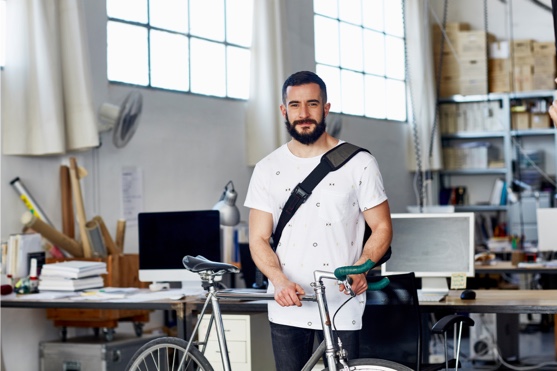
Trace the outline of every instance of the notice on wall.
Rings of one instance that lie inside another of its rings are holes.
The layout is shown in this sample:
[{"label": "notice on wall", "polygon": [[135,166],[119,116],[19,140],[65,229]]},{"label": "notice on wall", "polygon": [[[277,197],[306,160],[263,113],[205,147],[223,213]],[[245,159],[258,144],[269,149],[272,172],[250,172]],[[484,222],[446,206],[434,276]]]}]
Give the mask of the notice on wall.
[{"label": "notice on wall", "polygon": [[123,167],[121,174],[121,206],[122,216],[126,221],[126,225],[137,225],[137,217],[138,213],[143,211],[143,178],[142,169],[138,167]]},{"label": "notice on wall", "polygon": [[451,283],[450,288],[453,289],[465,289],[466,287],[466,273],[452,273],[451,276]]}]

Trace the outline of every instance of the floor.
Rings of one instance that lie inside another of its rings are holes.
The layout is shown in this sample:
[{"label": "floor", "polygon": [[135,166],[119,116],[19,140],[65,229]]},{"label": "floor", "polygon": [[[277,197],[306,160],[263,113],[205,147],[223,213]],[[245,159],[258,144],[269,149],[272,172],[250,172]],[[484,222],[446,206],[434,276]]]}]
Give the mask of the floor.
[{"label": "floor", "polygon": [[518,358],[515,358],[501,361],[501,359],[495,360],[471,360],[470,336],[463,337],[461,354],[462,360],[462,366],[461,370],[551,370],[557,370],[557,361],[555,349],[554,327],[540,329],[540,325],[534,324],[525,325],[521,324],[521,329],[518,335],[519,342],[519,346]]}]

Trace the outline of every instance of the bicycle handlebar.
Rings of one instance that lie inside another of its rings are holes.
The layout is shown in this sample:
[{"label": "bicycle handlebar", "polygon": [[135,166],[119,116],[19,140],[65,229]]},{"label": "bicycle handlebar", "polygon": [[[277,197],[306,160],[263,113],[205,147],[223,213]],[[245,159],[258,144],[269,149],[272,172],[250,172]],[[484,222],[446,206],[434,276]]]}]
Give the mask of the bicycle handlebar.
[{"label": "bicycle handlebar", "polygon": [[[369,259],[365,263],[360,265],[354,266],[346,266],[335,269],[334,274],[336,278],[342,281],[346,280],[348,275],[360,274],[364,274],[372,268],[376,264]],[[368,283],[368,291],[380,290],[386,287],[390,282],[389,278],[384,276],[381,280],[372,283]]]}]

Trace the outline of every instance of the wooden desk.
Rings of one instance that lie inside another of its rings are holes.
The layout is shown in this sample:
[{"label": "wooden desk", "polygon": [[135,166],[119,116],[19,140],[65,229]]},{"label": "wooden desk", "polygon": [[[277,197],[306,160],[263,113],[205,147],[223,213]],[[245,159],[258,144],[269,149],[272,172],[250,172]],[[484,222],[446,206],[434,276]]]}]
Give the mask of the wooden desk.
[{"label": "wooden desk", "polygon": [[512,265],[512,262],[508,261],[499,261],[492,265],[475,264],[475,274],[503,274],[507,273],[512,274],[514,273],[527,274],[543,273],[548,274],[557,274],[557,268],[553,267],[519,267]]}]

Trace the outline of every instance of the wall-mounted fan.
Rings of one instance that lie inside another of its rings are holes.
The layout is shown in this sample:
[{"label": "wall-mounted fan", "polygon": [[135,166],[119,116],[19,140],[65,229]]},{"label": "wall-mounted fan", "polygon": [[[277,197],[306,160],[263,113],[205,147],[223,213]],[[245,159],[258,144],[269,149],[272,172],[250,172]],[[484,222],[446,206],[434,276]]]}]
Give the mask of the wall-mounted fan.
[{"label": "wall-mounted fan", "polygon": [[121,105],[119,106],[108,103],[103,103],[99,110],[99,118],[101,122],[99,132],[103,132],[113,130],[113,144],[118,148],[122,148],[128,143],[135,133],[139,123],[139,119],[142,109],[142,95],[136,91],[131,91],[126,97]]}]

